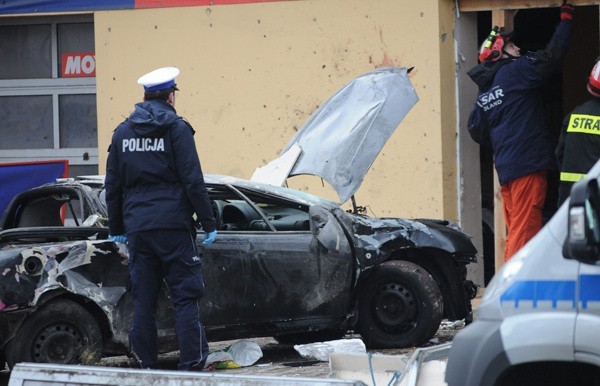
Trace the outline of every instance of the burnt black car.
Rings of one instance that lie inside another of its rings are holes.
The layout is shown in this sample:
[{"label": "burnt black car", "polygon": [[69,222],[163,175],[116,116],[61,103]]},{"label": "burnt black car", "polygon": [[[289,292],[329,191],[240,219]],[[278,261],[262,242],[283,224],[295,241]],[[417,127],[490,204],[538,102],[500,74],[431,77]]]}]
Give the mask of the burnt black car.
[{"label": "burnt black car", "polygon": [[[475,261],[477,252],[468,236],[453,223],[442,220],[387,218],[372,218],[359,213],[358,206],[348,213],[337,203],[301,191],[255,181],[207,174],[205,179],[217,222],[218,236],[210,247],[202,246],[204,231],[198,230],[196,242],[201,253],[206,289],[202,304],[202,317],[209,340],[238,339],[272,335],[282,343],[302,343],[340,338],[349,331],[360,333],[366,345],[375,348],[415,346],[427,342],[436,332],[443,317],[450,320],[469,319],[476,287],[467,278],[466,265]],[[128,333],[132,318],[132,302],[128,292],[127,251],[124,245],[109,241],[102,178],[79,181],[70,179],[31,189],[16,196],[2,216],[0,238],[0,353],[11,367],[18,362],[92,363],[102,356],[127,353]],[[162,353],[176,350],[174,311],[165,284],[158,306],[159,349]],[[346,168],[341,166],[319,174],[336,188],[341,197],[352,195],[362,180],[360,168],[350,165],[358,174],[343,173],[343,179],[326,173]],[[285,175],[317,172],[304,169],[316,165],[306,144],[299,140],[301,147]],[[392,69],[392,75],[406,78],[406,70]],[[376,114],[367,127],[375,127],[382,114]],[[386,124],[395,127],[399,122],[385,120]],[[317,113],[333,106],[327,102]]]},{"label": "burnt black car", "polygon": [[[474,261],[476,252],[468,236],[447,221],[373,218],[346,212],[335,203],[295,190],[226,177],[207,175],[206,179],[220,232],[211,247],[202,248],[203,232],[198,232],[197,243],[201,250],[207,291],[202,303],[203,319],[209,340],[239,339],[260,336],[275,336],[280,342],[295,343],[338,338],[350,330],[359,332],[369,347],[398,347],[418,345],[428,341],[438,329],[441,319],[461,319],[469,317],[473,286],[466,278],[466,264]],[[85,182],[66,181],[34,188],[17,196],[4,214],[0,236],[0,344],[10,366],[20,361],[68,363],[87,362],[100,356],[127,352],[127,337],[132,315],[132,303],[127,290],[127,256],[125,246],[107,241],[106,212],[101,199],[101,187],[91,187]],[[158,320],[161,353],[176,350],[173,311],[166,285],[159,303]]]}]

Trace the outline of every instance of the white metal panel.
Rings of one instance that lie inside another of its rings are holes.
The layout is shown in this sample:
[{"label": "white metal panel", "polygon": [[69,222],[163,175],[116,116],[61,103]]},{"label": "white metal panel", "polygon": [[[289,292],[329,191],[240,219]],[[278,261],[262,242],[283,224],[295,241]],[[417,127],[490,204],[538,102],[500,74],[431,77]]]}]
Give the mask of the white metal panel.
[{"label": "white metal panel", "polygon": [[92,385],[123,386],[143,385],[164,386],[179,386],[222,385],[235,386],[264,385],[297,386],[365,385],[361,382],[326,378],[303,378],[238,375],[216,374],[212,372],[194,372],[130,369],[126,368],[102,367],[23,363],[18,363],[12,370],[8,386],[61,386]]},{"label": "white metal panel", "polygon": [[506,318],[502,324],[500,330],[503,344],[507,356],[511,364],[541,361],[574,361],[574,355],[573,346],[576,312],[553,312],[546,315],[539,313],[530,313]]}]

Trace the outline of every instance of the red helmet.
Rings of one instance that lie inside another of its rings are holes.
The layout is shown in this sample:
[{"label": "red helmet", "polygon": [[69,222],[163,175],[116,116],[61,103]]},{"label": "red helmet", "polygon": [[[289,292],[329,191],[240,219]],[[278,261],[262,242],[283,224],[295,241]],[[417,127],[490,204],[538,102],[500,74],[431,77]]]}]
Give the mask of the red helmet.
[{"label": "red helmet", "polygon": [[478,58],[480,62],[489,61],[495,61],[499,60],[502,56],[504,45],[513,39],[513,35],[512,31],[505,31],[503,27],[501,28],[494,26],[494,27],[482,45],[480,49]]},{"label": "red helmet", "polygon": [[596,97],[600,97],[600,57],[597,61],[590,74],[589,80],[587,85],[587,89],[589,93]]}]

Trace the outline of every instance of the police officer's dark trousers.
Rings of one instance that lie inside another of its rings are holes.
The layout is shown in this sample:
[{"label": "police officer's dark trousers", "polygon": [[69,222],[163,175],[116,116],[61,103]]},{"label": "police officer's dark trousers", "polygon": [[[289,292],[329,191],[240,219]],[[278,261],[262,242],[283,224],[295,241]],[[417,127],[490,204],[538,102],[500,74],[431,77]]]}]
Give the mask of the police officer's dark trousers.
[{"label": "police officer's dark trousers", "polygon": [[179,370],[201,370],[204,366],[209,351],[200,317],[200,299],[204,293],[204,284],[200,258],[191,234],[186,230],[148,230],[128,234],[129,268],[132,296],[134,304],[134,317],[129,337],[131,349],[135,358],[139,360],[143,367],[156,368],[158,355],[157,341],[156,308],[164,277],[170,288],[172,300],[176,313],[176,330],[180,353]]}]

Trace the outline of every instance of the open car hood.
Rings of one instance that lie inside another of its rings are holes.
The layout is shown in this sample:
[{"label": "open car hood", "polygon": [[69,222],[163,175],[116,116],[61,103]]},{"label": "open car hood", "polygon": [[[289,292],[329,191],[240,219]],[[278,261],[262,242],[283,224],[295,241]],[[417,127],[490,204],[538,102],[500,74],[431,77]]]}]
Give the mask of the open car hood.
[{"label": "open car hood", "polygon": [[371,165],[395,129],[419,99],[408,77],[410,69],[397,67],[385,67],[364,74],[350,82],[338,91],[316,110],[283,150],[279,157],[265,166],[255,171],[252,180],[269,183],[273,185],[282,185],[287,177],[304,174],[314,175],[323,178],[336,190],[341,203],[346,202],[358,189]]}]

